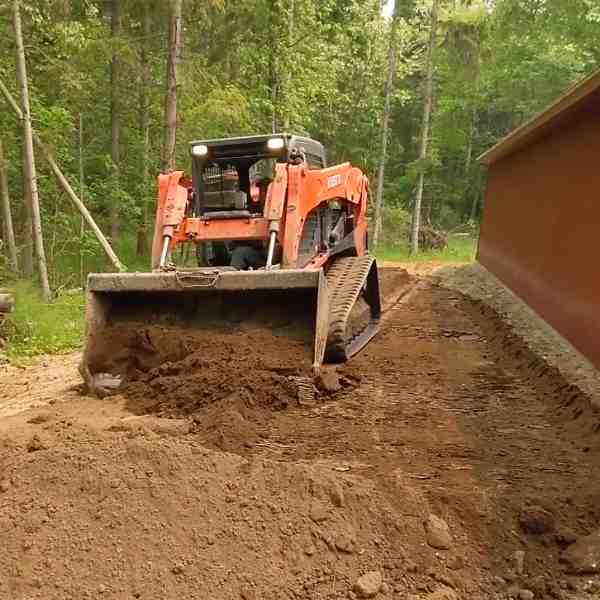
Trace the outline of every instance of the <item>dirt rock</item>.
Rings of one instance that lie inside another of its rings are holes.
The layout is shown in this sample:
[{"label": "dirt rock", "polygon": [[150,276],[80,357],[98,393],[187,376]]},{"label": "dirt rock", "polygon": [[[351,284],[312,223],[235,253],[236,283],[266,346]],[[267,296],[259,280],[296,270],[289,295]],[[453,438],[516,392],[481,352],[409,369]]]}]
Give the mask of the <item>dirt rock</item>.
[{"label": "dirt rock", "polygon": [[553,516],[550,512],[539,506],[530,506],[522,510],[519,516],[519,523],[522,529],[528,533],[539,535],[553,531],[555,527],[555,521]]},{"label": "dirt rock", "polygon": [[453,540],[447,523],[442,519],[431,513],[424,523],[426,534],[426,539],[429,546],[436,549],[446,550],[452,547]]},{"label": "dirt rock", "polygon": [[315,545],[314,544],[311,538],[310,538],[305,541],[305,542],[303,546],[303,550],[305,555],[310,557],[314,555],[316,551]]},{"label": "dirt rock", "polygon": [[335,543],[335,547],[340,551],[349,554],[353,554],[354,550],[355,541],[350,535],[343,533],[336,537]]},{"label": "dirt rock", "polygon": [[185,566],[184,563],[179,561],[179,562],[175,563],[171,570],[173,574],[178,575],[183,574],[185,570]]},{"label": "dirt rock", "polygon": [[563,552],[561,559],[567,566],[569,572],[576,574],[595,574],[600,573],[600,529],[594,533],[585,537],[580,538]]},{"label": "dirt rock", "polygon": [[53,414],[45,412],[37,415],[28,420],[28,423],[33,424],[41,424],[46,423],[54,419]]},{"label": "dirt rock", "polygon": [[241,600],[257,600],[257,597],[255,592],[252,588],[248,587],[244,587],[240,589],[240,596]]},{"label": "dirt rock", "polygon": [[338,482],[335,482],[330,486],[329,491],[330,499],[335,506],[340,508],[344,506],[344,494],[343,490],[341,486]]},{"label": "dirt rock", "polygon": [[571,529],[567,527],[562,527],[555,533],[555,540],[559,545],[568,546],[576,542],[578,537],[576,533]]},{"label": "dirt rock", "polygon": [[353,588],[359,598],[374,598],[380,591],[384,580],[380,571],[370,571],[359,578],[356,582]]},{"label": "dirt rock", "polygon": [[30,440],[27,445],[27,452],[34,452],[46,449],[47,447],[36,433]]},{"label": "dirt rock", "polygon": [[314,500],[310,507],[310,511],[309,515],[312,520],[317,523],[320,523],[325,521],[329,518],[329,514],[325,506],[321,502]]},{"label": "dirt rock", "polygon": [[10,481],[6,479],[1,479],[0,482],[0,492],[3,493],[8,492],[11,486]]},{"label": "dirt rock", "polygon": [[521,589],[519,593],[519,600],[533,600],[535,596],[534,592],[526,589]]},{"label": "dirt rock", "polygon": [[518,575],[523,575],[524,571],[525,551],[519,550],[514,553],[515,570]]},{"label": "dirt rock", "polygon": [[340,391],[342,388],[340,381],[340,376],[337,371],[337,367],[322,367],[316,381],[317,387],[321,390],[327,393],[334,393]]}]

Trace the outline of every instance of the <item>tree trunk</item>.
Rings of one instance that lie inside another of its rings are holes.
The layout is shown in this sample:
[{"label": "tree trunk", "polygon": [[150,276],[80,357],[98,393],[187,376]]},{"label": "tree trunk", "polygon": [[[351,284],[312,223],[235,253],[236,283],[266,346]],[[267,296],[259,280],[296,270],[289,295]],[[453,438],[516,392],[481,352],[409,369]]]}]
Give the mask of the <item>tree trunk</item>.
[{"label": "tree trunk", "polygon": [[381,135],[381,151],[378,170],[376,199],[375,206],[375,221],[373,235],[373,243],[376,248],[379,243],[383,228],[383,195],[385,171],[385,165],[387,157],[387,147],[391,108],[391,100],[393,92],[394,78],[396,67],[396,57],[397,53],[396,42],[396,34],[399,17],[398,5],[401,0],[396,0],[392,20],[389,43],[388,58],[388,68],[385,89],[385,99]]},{"label": "tree trunk", "polygon": [[468,200],[471,194],[475,195],[475,188],[471,181],[471,170],[473,159],[473,147],[475,132],[475,112],[473,109],[472,113],[466,152],[464,170],[465,184],[464,195],[466,200]]},{"label": "tree trunk", "polygon": [[421,211],[425,178],[424,167],[424,163],[427,157],[428,151],[429,134],[433,101],[433,91],[434,59],[437,29],[438,13],[439,0],[433,0],[431,12],[431,20],[429,41],[427,53],[426,76],[426,85],[424,106],[421,135],[421,141],[419,158],[420,168],[413,218],[411,250],[411,254],[417,254],[419,250],[419,235],[421,224]]},{"label": "tree trunk", "polygon": [[164,137],[161,170],[165,172],[173,171],[175,164],[175,155],[177,124],[177,103],[178,69],[181,47],[182,0],[170,0],[170,9],[167,66],[166,74],[165,121]]},{"label": "tree trunk", "polygon": [[[83,126],[83,113],[80,113],[79,118],[79,129],[78,133],[79,143],[79,178],[80,198],[83,204],[84,198],[84,189],[85,183],[84,164],[83,145],[84,141]],[[80,285],[83,289],[85,286],[85,264],[84,249],[85,221],[82,215],[80,221],[80,240],[79,257],[80,279]]]},{"label": "tree trunk", "polygon": [[479,96],[480,84],[480,65],[481,41],[478,34],[477,43],[477,48],[478,52],[476,65],[475,76],[474,96],[471,100],[472,104],[471,109],[469,135],[467,151],[465,162],[465,178],[467,182],[466,194],[467,200],[471,194],[473,198],[471,208],[469,222],[474,223],[477,210],[479,198],[479,173],[477,174],[476,181],[472,183],[471,172],[473,157],[473,149],[477,132],[477,104]]},{"label": "tree trunk", "polygon": [[482,194],[482,190],[481,181],[482,177],[481,170],[479,170],[473,188],[473,198],[471,207],[470,218],[470,222],[474,223],[477,217],[478,211],[480,207]]},{"label": "tree trunk", "polygon": [[117,42],[121,33],[121,0],[112,0],[111,9],[111,26],[112,54],[110,76],[110,88],[111,145],[112,179],[113,191],[110,209],[110,231],[113,242],[118,238],[120,226],[119,194],[120,184],[120,108],[119,95],[120,67],[119,50]]},{"label": "tree trunk", "polygon": [[37,266],[43,298],[48,301],[51,297],[43,239],[34,153],[27,73],[22,33],[22,29],[19,0],[13,0],[13,17],[16,47],[16,62],[17,82],[21,94],[22,114],[23,141],[25,148],[25,171],[30,193],[33,237]]},{"label": "tree trunk", "polygon": [[26,159],[25,146],[23,136],[21,136],[20,150],[21,154],[22,188],[23,199],[22,212],[22,228],[21,263],[23,275],[28,279],[34,277],[33,240],[32,218],[31,211],[31,195],[26,174]]},{"label": "tree trunk", "polygon": [[0,199],[2,203],[3,233],[3,238],[6,249],[10,267],[15,274],[18,270],[18,265],[17,252],[13,226],[11,207],[6,170],[6,166],[3,149],[2,141],[0,138]]},{"label": "tree trunk", "polygon": [[21,135],[20,151],[21,155],[22,187],[22,211],[21,244],[20,248],[22,273],[26,279],[34,278],[33,240],[32,217],[31,212],[31,193],[28,184],[28,179],[26,175],[26,163],[25,144]]},{"label": "tree trunk", "polygon": [[150,67],[147,47],[150,42],[151,30],[151,15],[149,6],[145,3],[143,18],[143,39],[141,47],[140,64],[141,75],[140,79],[139,118],[140,135],[142,140],[141,163],[142,193],[141,219],[137,239],[137,256],[143,256],[149,248],[148,233],[150,203],[149,192],[151,188],[150,184],[149,163],[150,129],[150,122],[148,96],[148,89],[150,85]]},{"label": "tree trunk", "polygon": [[286,54],[287,70],[285,81],[285,114],[283,123],[284,131],[289,131],[291,118],[291,106],[290,101],[293,96],[293,92],[292,88],[293,84],[293,76],[292,72],[294,57],[294,51],[293,47],[295,24],[295,0],[289,0],[288,27],[288,46]]},{"label": "tree trunk", "polygon": [[279,57],[278,56],[279,52],[277,30],[277,4],[276,0],[269,0],[269,69],[270,91],[272,109],[271,120],[271,125],[272,133],[277,133],[279,128],[278,125],[278,118],[277,107],[279,99],[278,80]]}]

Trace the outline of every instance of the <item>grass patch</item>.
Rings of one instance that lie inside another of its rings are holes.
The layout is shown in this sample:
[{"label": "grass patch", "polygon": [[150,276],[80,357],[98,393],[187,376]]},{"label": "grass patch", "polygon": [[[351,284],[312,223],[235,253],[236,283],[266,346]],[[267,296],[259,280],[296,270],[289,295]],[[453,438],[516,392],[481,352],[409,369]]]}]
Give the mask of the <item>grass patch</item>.
[{"label": "grass patch", "polygon": [[421,252],[415,256],[411,256],[408,244],[393,246],[383,246],[374,252],[377,258],[381,261],[406,262],[425,262],[429,261],[450,262],[472,262],[475,260],[477,248],[477,239],[469,236],[451,236],[449,242],[448,247],[443,251],[433,251]]},{"label": "grass patch", "polygon": [[[1,355],[13,362],[19,362],[39,355],[60,353],[72,351],[81,347],[84,333],[84,316],[85,300],[84,293],[76,289],[80,285],[79,256],[66,253],[57,257],[54,265],[52,285],[55,289],[73,289],[70,294],[59,294],[58,298],[46,303],[41,298],[38,287],[33,282],[22,280],[2,283],[15,294],[15,312],[7,316],[0,333],[8,343]],[[118,255],[130,271],[149,271],[150,255],[138,256],[136,250],[136,234],[125,231],[115,248]],[[85,275],[89,272],[107,272],[115,270],[100,250],[97,254],[85,258]]]},{"label": "grass patch", "polygon": [[15,312],[7,317],[4,327],[8,343],[4,354],[12,361],[29,358],[39,355],[66,352],[80,348],[84,330],[84,298],[83,293],[59,296],[56,300],[47,303],[42,300],[36,287],[31,282],[19,281],[10,287],[15,295]]}]

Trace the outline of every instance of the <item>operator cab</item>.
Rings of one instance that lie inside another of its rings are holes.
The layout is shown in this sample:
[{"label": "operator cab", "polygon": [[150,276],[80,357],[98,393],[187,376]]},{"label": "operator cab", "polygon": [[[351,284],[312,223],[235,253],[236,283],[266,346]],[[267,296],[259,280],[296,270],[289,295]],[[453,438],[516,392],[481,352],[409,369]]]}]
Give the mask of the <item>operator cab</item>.
[{"label": "operator cab", "polygon": [[324,147],[318,142],[309,138],[283,133],[278,134],[196,141],[191,143],[193,189],[194,193],[193,216],[203,218],[227,218],[227,213],[232,213],[230,218],[240,218],[240,211],[246,211],[250,215],[261,214],[268,185],[272,179],[275,163],[304,160],[309,168],[321,169],[326,166]]},{"label": "operator cab", "polygon": [[[195,141],[191,143],[193,193],[189,216],[207,220],[219,220],[262,217],[268,188],[274,176],[276,163],[289,162],[305,162],[310,169],[322,169],[327,165],[323,145],[309,138],[283,133],[244,137]],[[200,266],[231,266],[237,269],[257,268],[264,265],[266,255],[261,242],[237,242],[233,239],[227,242],[213,242],[197,246]]]}]

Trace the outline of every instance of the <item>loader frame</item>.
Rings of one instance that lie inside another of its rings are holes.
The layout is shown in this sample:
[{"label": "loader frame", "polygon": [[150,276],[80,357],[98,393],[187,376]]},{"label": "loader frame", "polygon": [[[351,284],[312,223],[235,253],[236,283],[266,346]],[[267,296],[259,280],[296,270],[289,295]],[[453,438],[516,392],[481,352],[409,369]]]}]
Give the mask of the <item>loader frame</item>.
[{"label": "loader frame", "polygon": [[193,189],[190,181],[185,179],[182,170],[159,176],[159,196],[157,204],[152,254],[152,269],[159,268],[165,235],[169,237],[169,251],[172,252],[179,244],[237,240],[260,240],[267,241],[274,230],[282,250],[281,267],[286,268],[302,267],[317,269],[326,263],[332,252],[324,251],[313,257],[307,265],[298,265],[299,246],[307,216],[319,206],[330,201],[341,200],[351,203],[353,216],[353,243],[357,255],[363,255],[366,251],[367,226],[366,213],[368,193],[368,179],[360,170],[347,163],[323,169],[310,169],[304,164],[277,163],[274,181],[269,186],[263,214],[258,216],[248,215],[225,219],[210,219],[208,215],[193,217],[186,215]]}]

